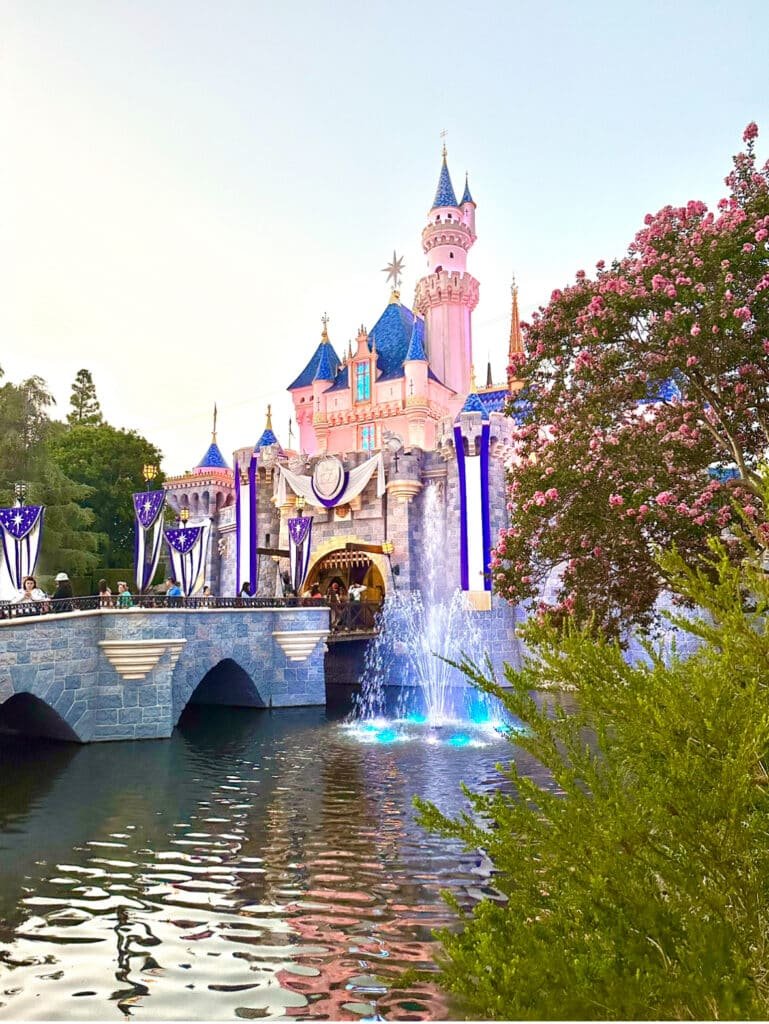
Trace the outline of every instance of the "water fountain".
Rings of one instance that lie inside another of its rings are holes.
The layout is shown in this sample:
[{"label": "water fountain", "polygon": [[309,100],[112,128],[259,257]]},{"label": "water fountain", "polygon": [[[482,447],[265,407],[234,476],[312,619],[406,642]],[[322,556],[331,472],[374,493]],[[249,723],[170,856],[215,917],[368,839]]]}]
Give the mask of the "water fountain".
[{"label": "water fountain", "polygon": [[360,693],[348,727],[360,740],[386,743],[418,738],[459,747],[483,745],[499,736],[499,729],[504,727],[497,702],[478,692],[452,663],[465,658],[481,666],[486,654],[476,616],[462,591],[447,588],[445,521],[438,484],[429,484],[424,493],[425,540],[420,591],[391,591],[380,613],[380,633],[368,648]]}]

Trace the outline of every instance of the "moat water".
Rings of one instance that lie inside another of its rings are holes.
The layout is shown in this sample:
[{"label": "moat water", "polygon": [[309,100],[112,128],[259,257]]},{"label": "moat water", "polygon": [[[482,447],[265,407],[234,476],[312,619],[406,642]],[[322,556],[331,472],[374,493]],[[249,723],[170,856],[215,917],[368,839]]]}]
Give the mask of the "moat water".
[{"label": "moat water", "polygon": [[411,800],[418,793],[450,812],[463,806],[459,783],[486,790],[501,784],[494,764],[525,756],[491,730],[460,745],[400,737],[397,742],[362,742],[360,735],[323,709],[266,711],[198,706],[189,710],[170,740],[76,745],[0,739],[0,1020],[222,1019],[243,1018],[434,1020],[451,1018],[451,1004],[434,983],[399,987],[398,976],[408,966],[432,970],[437,947],[432,932],[452,920],[439,891],[448,888],[468,905],[493,890],[485,860],[454,843],[425,834],[415,823]]}]

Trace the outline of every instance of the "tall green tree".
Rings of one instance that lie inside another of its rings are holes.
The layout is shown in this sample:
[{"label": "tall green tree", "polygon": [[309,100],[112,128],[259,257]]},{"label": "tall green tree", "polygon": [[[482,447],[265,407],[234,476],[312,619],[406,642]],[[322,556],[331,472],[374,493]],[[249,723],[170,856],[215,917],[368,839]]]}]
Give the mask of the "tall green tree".
[{"label": "tall green tree", "polygon": [[[458,998],[459,1012],[473,1019],[767,1019],[769,1015],[769,683],[769,576],[761,570],[768,524],[747,522],[742,540],[752,559],[735,566],[720,539],[711,539],[708,552],[693,569],[676,552],[661,559],[661,568],[677,592],[702,611],[699,619],[674,621],[702,644],[688,659],[648,647],[648,663],[628,665],[618,644],[572,625],[562,634],[549,623],[531,623],[526,635],[532,654],[520,672],[507,668],[508,690],[466,663],[464,669],[480,689],[495,696],[524,727],[509,738],[527,757],[525,770],[512,763],[502,771],[505,787],[491,795],[467,791],[469,812],[451,820],[430,803],[417,801],[422,823],[431,830],[486,851],[497,871],[491,881],[503,899],[483,901],[467,916],[456,906],[461,928],[442,932],[441,982]],[[569,688],[569,712],[557,693]]]},{"label": "tall green tree", "polygon": [[[160,465],[161,453],[151,442],[136,433],[102,423],[94,425],[81,425],[65,429],[60,424],[51,437],[50,451],[53,462],[73,480],[89,489],[82,505],[94,516],[94,529],[101,535],[100,552],[101,563],[106,567],[124,568],[132,564],[134,536],[132,493],[143,488],[142,469],[145,464]],[[163,479],[162,474],[154,481],[158,487]]]},{"label": "tall green tree", "polygon": [[67,422],[72,426],[97,425],[103,422],[101,410],[91,372],[86,369],[79,369],[72,386],[70,400],[71,410],[67,416]]}]

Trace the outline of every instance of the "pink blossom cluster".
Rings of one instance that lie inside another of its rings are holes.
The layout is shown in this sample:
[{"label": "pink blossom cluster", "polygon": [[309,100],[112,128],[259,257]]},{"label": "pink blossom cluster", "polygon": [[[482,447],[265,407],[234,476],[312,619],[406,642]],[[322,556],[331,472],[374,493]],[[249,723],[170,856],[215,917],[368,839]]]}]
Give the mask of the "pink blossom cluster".
[{"label": "pink blossom cluster", "polygon": [[[564,565],[562,589],[551,610],[597,616],[607,629],[648,614],[662,583],[652,552],[675,541],[682,553],[701,551],[709,532],[726,528],[733,517],[732,499],[759,522],[763,513],[756,495],[755,467],[769,443],[769,166],[757,169],[752,147],[759,131],[753,123],[744,131],[748,151],[737,156],[727,181],[730,191],[714,212],[698,200],[647,215],[624,258],[609,265],[600,260],[594,279],[580,269],[571,285],[553,291],[549,304],[539,309],[525,328],[527,358],[516,362],[532,406],[531,420],[515,430],[508,499],[511,528],[500,535],[491,566],[496,588],[510,600],[532,599],[553,566]],[[721,483],[707,475],[712,462],[738,466],[737,480]]]}]

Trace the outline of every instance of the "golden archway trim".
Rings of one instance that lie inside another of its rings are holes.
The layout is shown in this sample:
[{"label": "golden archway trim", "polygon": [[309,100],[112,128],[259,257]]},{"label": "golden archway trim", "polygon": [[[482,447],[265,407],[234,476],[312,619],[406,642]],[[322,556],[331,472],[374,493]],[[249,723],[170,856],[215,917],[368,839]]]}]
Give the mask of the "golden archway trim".
[{"label": "golden archway trim", "polygon": [[[319,562],[323,560],[326,556],[337,551],[344,552],[346,543],[363,544],[368,544],[372,543],[370,539],[362,537],[356,534],[351,533],[333,537],[320,543],[312,552],[306,579],[311,576]],[[386,558],[383,554],[365,552],[365,557],[376,567],[380,574],[386,589],[389,577],[389,566]]]}]

